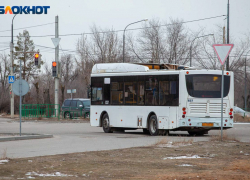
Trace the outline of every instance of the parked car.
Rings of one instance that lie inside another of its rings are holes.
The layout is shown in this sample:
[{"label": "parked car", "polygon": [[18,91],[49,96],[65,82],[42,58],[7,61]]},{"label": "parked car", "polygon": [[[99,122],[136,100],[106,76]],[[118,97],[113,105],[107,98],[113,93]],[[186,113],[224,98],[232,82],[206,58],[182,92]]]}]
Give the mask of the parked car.
[{"label": "parked car", "polygon": [[63,104],[61,109],[62,111],[63,117],[66,118],[84,117],[86,117],[85,118],[90,116],[90,99],[76,98],[72,98],[74,99],[66,99]]}]

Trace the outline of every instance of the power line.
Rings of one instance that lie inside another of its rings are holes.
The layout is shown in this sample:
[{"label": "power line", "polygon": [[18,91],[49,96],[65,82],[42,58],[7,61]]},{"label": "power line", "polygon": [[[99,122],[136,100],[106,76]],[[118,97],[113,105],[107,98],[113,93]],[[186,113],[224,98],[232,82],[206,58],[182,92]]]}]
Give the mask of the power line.
[{"label": "power line", "polygon": [[0,51],[4,51],[9,49],[11,48],[7,48],[5,49],[1,49]]},{"label": "power line", "polygon": [[[128,29],[125,31],[133,30],[137,30],[151,28],[164,26],[168,26],[172,25],[181,24],[194,22],[206,20],[222,17],[227,15],[220,15],[222,16],[218,16],[206,18],[194,20],[188,21],[177,23],[163,25],[157,26],[148,27],[140,28]],[[81,35],[89,35],[99,33],[103,33],[118,32],[122,32],[125,30],[118,30],[114,31],[106,31],[100,32],[90,33],[86,33],[70,34],[64,34],[59,36],[71,36],[78,35],[76,36]],[[29,36],[32,37],[52,37],[56,35],[36,35],[34,36]],[[1,37],[12,37],[10,36],[0,36]],[[22,37],[21,35],[20,37]]]},{"label": "power line", "polygon": [[[41,47],[47,49],[55,50],[55,48],[51,47],[45,46],[34,44],[36,46]],[[76,51],[68,49],[65,49],[59,48],[63,51],[76,52]]]},{"label": "power line", "polygon": [[[43,26],[51,24],[54,24],[54,22],[52,23],[43,24],[32,26],[27,27],[12,29],[15,30],[23,29],[36,27]],[[1,32],[12,31],[10,30],[2,30],[4,31],[0,31]]]}]

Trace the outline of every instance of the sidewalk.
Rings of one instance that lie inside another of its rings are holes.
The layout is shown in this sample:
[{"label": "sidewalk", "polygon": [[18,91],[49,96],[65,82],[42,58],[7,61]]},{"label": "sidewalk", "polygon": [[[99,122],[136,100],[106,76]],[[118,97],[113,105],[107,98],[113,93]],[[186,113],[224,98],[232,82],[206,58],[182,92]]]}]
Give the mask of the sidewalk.
[{"label": "sidewalk", "polygon": [[0,142],[7,141],[25,140],[32,139],[36,139],[51,138],[53,137],[53,135],[47,134],[36,134],[22,133],[20,137],[20,134],[14,133],[1,133],[0,136]]}]

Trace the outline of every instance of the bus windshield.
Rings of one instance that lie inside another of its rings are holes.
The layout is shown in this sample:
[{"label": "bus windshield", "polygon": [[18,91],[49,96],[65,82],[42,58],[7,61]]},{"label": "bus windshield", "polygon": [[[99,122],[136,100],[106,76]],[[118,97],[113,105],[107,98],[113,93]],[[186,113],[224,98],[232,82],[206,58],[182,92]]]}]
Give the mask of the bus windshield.
[{"label": "bus windshield", "polygon": [[[193,97],[204,98],[220,98],[221,96],[221,75],[186,75],[186,84],[187,90],[189,95]],[[230,76],[224,76],[224,92],[223,97],[225,97],[227,96],[229,92],[230,82]]]}]

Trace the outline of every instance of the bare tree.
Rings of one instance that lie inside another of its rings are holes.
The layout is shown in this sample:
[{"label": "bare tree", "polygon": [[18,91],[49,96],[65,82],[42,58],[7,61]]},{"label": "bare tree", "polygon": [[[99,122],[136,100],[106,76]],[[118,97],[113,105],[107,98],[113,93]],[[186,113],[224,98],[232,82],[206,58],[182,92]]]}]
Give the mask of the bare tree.
[{"label": "bare tree", "polygon": [[182,21],[177,19],[170,19],[170,23],[165,23],[165,25],[161,25],[159,20],[155,19],[149,21],[149,24],[144,24],[142,29],[139,34],[136,42],[135,43],[131,34],[128,39],[130,47],[130,52],[136,56],[139,60],[143,62],[166,63],[180,63],[184,64],[188,61],[187,57],[189,52],[189,41],[190,43],[188,32],[183,25]]},{"label": "bare tree", "polygon": [[104,30],[100,28],[97,28],[94,24],[91,28],[91,30],[93,34],[92,39],[93,39],[92,48],[92,53],[96,55],[97,56],[96,61],[99,62],[105,63],[118,62],[118,60],[121,55],[121,48],[120,44],[121,42],[118,38],[117,33],[115,33],[113,29],[109,30]]},{"label": "bare tree", "polygon": [[9,96],[10,98],[8,89],[9,88],[8,79],[9,74],[10,76],[10,62],[8,56],[4,54],[0,54],[0,88],[1,89],[0,92],[0,112],[5,111],[10,111],[9,100],[10,102]]},{"label": "bare tree", "polygon": [[[147,58],[151,60],[151,62],[156,63],[160,63],[162,58],[165,56],[162,56],[164,53],[163,38],[164,38],[163,31],[160,25],[160,21],[157,19],[153,19],[149,21],[149,28],[148,25],[146,23],[143,25],[143,29],[141,31],[137,40],[142,58]],[[131,45],[133,44],[131,43],[130,43]]]},{"label": "bare tree", "polygon": [[165,60],[166,58],[168,63],[173,63],[186,64],[188,60],[189,48],[189,44],[190,40],[189,39],[188,32],[185,28],[182,22],[182,20],[170,18],[170,23],[165,23],[166,27],[166,36],[165,47],[166,51],[165,55]]},{"label": "bare tree", "polygon": [[[61,57],[61,76],[60,80],[61,96],[62,96],[61,101],[61,105],[64,100],[65,94],[65,88],[68,88],[73,89],[72,84],[75,80],[79,74],[79,70],[74,66],[74,60],[71,55],[68,54]],[[79,85],[79,82],[78,83]]]}]

